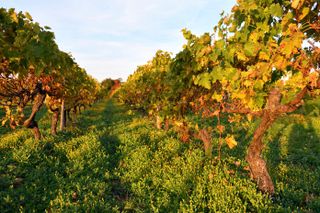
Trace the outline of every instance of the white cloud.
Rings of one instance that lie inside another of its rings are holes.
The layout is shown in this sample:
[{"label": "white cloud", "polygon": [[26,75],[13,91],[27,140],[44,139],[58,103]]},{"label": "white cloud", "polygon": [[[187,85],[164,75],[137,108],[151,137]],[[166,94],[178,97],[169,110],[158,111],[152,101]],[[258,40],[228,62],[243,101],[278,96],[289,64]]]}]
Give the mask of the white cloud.
[{"label": "white cloud", "polygon": [[49,25],[55,33],[57,42],[62,50],[67,52],[71,52],[80,66],[86,68],[89,73],[100,80],[109,77],[126,79],[129,74],[132,73],[137,66],[145,63],[152,58],[157,49],[162,49],[176,53],[181,47],[184,41],[181,33],[181,29],[186,27],[192,30],[195,34],[200,34],[206,31],[210,31],[218,20],[219,14],[224,9],[228,11],[235,2],[235,0],[119,0],[57,0],[53,1],[31,0],[27,1],[23,0],[8,0],[3,3],[5,7],[14,7],[18,10],[29,11],[36,21],[43,25]]}]

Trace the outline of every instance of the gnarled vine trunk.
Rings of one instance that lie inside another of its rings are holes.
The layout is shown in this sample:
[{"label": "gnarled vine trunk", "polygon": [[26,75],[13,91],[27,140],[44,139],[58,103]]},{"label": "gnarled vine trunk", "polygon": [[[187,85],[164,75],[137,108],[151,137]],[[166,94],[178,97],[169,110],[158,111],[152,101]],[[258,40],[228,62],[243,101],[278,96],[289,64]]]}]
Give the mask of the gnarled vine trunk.
[{"label": "gnarled vine trunk", "polygon": [[57,133],[57,127],[59,115],[59,110],[57,109],[58,110],[54,110],[53,113],[52,118],[51,129],[51,133],[52,135],[56,135]]},{"label": "gnarled vine trunk", "polygon": [[46,97],[46,93],[40,89],[40,91],[35,98],[31,113],[28,119],[24,121],[24,122],[23,126],[28,127],[26,128],[32,129],[35,139],[39,140],[41,137],[40,131],[37,122],[35,121],[35,117],[37,113],[40,109]]},{"label": "gnarled vine trunk", "polygon": [[203,142],[204,152],[205,150],[205,155],[209,157],[210,159],[212,156],[212,141],[211,134],[205,129],[201,129],[196,135],[195,133],[195,137],[199,139]]},{"label": "gnarled vine trunk", "polygon": [[27,128],[31,129],[33,132],[34,136],[36,140],[40,140],[41,139],[41,135],[37,122],[34,120],[33,119],[30,123],[30,124]]},{"label": "gnarled vine trunk", "polygon": [[274,194],[274,185],[270,176],[267,169],[266,163],[261,156],[263,149],[263,144],[262,140],[264,135],[269,128],[275,121],[279,117],[284,113],[292,112],[299,108],[303,103],[302,99],[306,94],[308,90],[308,87],[305,87],[299,92],[293,100],[288,103],[284,105],[281,104],[281,99],[282,97],[279,89],[275,88],[271,90],[268,97],[268,101],[266,107],[262,112],[261,117],[261,121],[258,127],[254,132],[253,139],[249,145],[248,152],[246,158],[249,164],[251,174],[256,181],[260,190],[265,193]]},{"label": "gnarled vine trunk", "polygon": [[266,107],[263,111],[261,118],[261,121],[258,127],[254,132],[253,139],[250,144],[248,150],[247,154],[246,159],[249,164],[251,174],[257,183],[260,190],[265,193],[274,194],[274,185],[270,176],[268,172],[267,166],[265,161],[262,157],[263,144],[262,139],[266,132],[276,119],[281,114],[278,109],[280,105],[281,98],[281,94],[277,88],[271,90],[268,97],[268,101]]},{"label": "gnarled vine trunk", "polygon": [[274,185],[270,176],[268,172],[267,166],[265,161],[261,156],[263,148],[263,144],[262,139],[267,130],[272,124],[274,120],[270,115],[270,114],[266,112],[263,116],[261,122],[259,126],[254,133],[253,139],[249,146],[248,151],[246,158],[246,159],[249,164],[251,174],[257,183],[259,188],[261,191],[266,193],[273,194],[274,192]]}]

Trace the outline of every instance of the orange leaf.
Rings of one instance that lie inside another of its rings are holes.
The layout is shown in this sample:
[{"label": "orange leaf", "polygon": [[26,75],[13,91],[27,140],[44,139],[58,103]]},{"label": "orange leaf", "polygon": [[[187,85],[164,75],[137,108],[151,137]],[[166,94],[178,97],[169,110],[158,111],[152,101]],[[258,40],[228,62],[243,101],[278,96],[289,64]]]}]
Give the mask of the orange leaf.
[{"label": "orange leaf", "polygon": [[220,133],[223,133],[225,129],[226,128],[222,125],[218,125],[217,128]]},{"label": "orange leaf", "polygon": [[317,87],[319,78],[319,74],[316,72],[312,72],[309,76],[310,81],[311,85],[311,87]]},{"label": "orange leaf", "polygon": [[234,138],[234,136],[228,136],[225,140],[229,148],[232,149],[237,145],[237,142]]},{"label": "orange leaf", "polygon": [[219,116],[220,112],[220,110],[217,110],[213,112],[212,115],[213,116]]}]

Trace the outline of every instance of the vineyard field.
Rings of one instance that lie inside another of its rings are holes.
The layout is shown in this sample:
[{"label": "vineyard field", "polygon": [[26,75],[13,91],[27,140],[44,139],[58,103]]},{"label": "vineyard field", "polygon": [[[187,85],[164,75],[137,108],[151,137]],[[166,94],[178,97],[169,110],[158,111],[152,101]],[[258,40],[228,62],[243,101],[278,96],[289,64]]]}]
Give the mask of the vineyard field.
[{"label": "vineyard field", "polygon": [[[93,61],[90,72],[78,64],[72,53],[62,51],[51,28],[41,24],[26,11],[18,11],[14,8],[0,7],[0,213],[13,212],[212,212],[320,212],[320,0],[237,0],[229,12],[222,12],[211,32],[195,34],[188,28],[181,29],[184,42],[180,50],[174,53],[160,49],[146,62],[136,66],[126,78],[109,78],[107,72],[123,76],[107,66],[115,65],[118,69],[127,63],[137,61],[126,59],[131,49],[126,43],[134,45],[135,57],[142,56],[141,51],[147,54],[149,42],[141,37],[128,42],[133,37],[110,33],[111,28],[98,25],[99,29],[114,36],[98,36],[101,42],[78,42],[89,48],[93,43],[110,56],[105,59],[95,51],[85,51],[99,58],[88,57],[85,61]],[[109,45],[126,53],[120,55],[102,45]],[[98,80],[94,76],[104,70],[107,78]],[[158,35],[175,35],[166,33],[154,26]],[[80,15],[84,22],[95,19]],[[136,41],[147,41],[142,45],[136,45]],[[104,62],[105,67],[100,68],[99,62]],[[117,19],[108,18],[102,23]],[[108,41],[115,36],[116,42]],[[83,37],[76,29],[72,31]],[[82,32],[89,33],[91,27]],[[145,33],[134,33],[141,36]],[[119,60],[114,57],[125,57]]]},{"label": "vineyard field", "polygon": [[[40,116],[39,126],[43,129],[43,139],[37,142],[26,128],[1,134],[0,155],[0,212],[30,211],[65,212],[85,211],[140,212],[204,212],[285,211],[307,211],[316,212],[320,207],[320,181],[320,146],[318,142],[320,137],[319,110],[319,101],[311,101],[299,110],[305,115],[292,114],[277,121],[268,132],[265,139],[270,141],[263,155],[267,156],[271,176],[275,181],[275,194],[271,199],[257,190],[256,184],[250,179],[247,164],[243,159],[246,147],[254,129],[254,122],[244,132],[243,128],[236,131],[239,135],[237,150],[222,147],[222,159],[207,158],[204,154],[201,142],[196,140],[189,143],[181,143],[175,131],[155,130],[153,122],[139,112],[117,103],[116,99],[99,102],[80,116],[75,124],[71,125],[65,132],[59,132],[57,136],[51,136],[47,115]],[[215,155],[218,144],[217,142],[212,150]]]}]

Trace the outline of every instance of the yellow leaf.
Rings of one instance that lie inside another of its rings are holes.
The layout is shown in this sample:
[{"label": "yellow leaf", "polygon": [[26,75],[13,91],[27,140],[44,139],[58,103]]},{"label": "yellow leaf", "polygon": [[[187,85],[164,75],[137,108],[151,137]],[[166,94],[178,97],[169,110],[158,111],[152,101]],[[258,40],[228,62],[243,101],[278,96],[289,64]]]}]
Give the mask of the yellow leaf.
[{"label": "yellow leaf", "polygon": [[195,126],[195,128],[198,132],[199,131],[199,127],[197,123]]},{"label": "yellow leaf", "polygon": [[291,8],[297,9],[298,6],[300,2],[300,0],[293,0],[291,6],[293,7]]},{"label": "yellow leaf", "polygon": [[247,95],[243,92],[237,91],[236,91],[232,94],[232,98],[234,99],[238,99],[237,98],[241,100],[245,99]]},{"label": "yellow leaf", "polygon": [[4,126],[6,124],[7,120],[8,119],[4,119],[3,121],[2,119],[2,126]]},{"label": "yellow leaf", "polygon": [[238,51],[240,52],[236,52],[238,53],[236,54],[238,59],[241,61],[245,61],[243,62],[248,61],[248,59],[246,55],[241,51]]},{"label": "yellow leaf", "polygon": [[219,101],[218,102],[222,101],[223,98],[222,95],[218,94],[215,92],[214,93],[212,96],[212,99]]},{"label": "yellow leaf", "polygon": [[17,23],[18,23],[18,18],[16,13],[14,11],[11,15],[12,20]]},{"label": "yellow leaf", "polygon": [[251,87],[253,83],[251,80],[245,80],[243,83],[243,85],[247,87]]},{"label": "yellow leaf", "polygon": [[226,139],[225,140],[229,148],[232,149],[237,145],[237,141],[235,140],[233,135],[231,136],[226,137]]},{"label": "yellow leaf", "polygon": [[269,56],[266,52],[262,52],[262,50],[259,54],[259,59],[262,60],[269,60],[270,57]]},{"label": "yellow leaf", "polygon": [[183,122],[175,121],[174,124],[179,127],[183,126]]},{"label": "yellow leaf", "polygon": [[304,7],[306,8],[303,8],[302,13],[299,17],[299,20],[301,20],[305,18],[308,14],[310,10],[308,7]]}]

